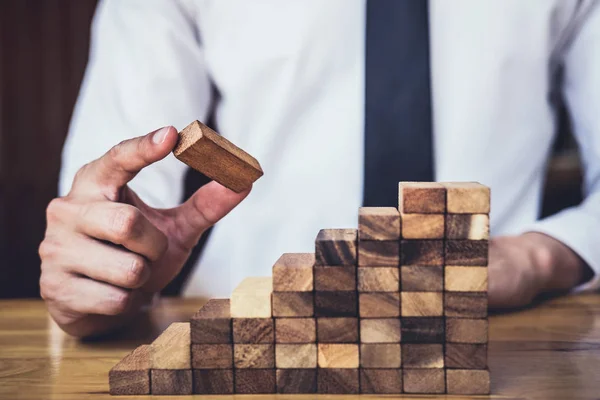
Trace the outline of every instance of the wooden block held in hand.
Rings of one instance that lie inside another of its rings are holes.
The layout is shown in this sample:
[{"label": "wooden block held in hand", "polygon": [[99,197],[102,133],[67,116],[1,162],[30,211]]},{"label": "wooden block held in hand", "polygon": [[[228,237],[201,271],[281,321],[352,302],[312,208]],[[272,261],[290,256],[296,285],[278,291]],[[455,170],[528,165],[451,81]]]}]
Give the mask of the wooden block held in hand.
[{"label": "wooden block held in hand", "polygon": [[234,367],[241,369],[245,368],[258,369],[275,368],[275,351],[274,344],[234,344]]},{"label": "wooden block held in hand", "polygon": [[351,291],[356,290],[356,268],[347,266],[314,266],[314,277],[315,291]]},{"label": "wooden block held in hand", "polygon": [[446,188],[447,194],[447,214],[490,214],[490,189],[482,184],[475,182],[445,182],[441,184]]},{"label": "wooden block held in hand", "polygon": [[399,203],[398,208],[401,213],[405,213],[442,214],[446,212],[446,189],[441,184],[434,182],[399,182]]},{"label": "wooden block held in hand", "polygon": [[231,307],[230,312],[232,318],[268,318],[272,317],[271,299],[272,287],[272,277],[250,277],[243,280],[232,292],[230,303]]},{"label": "wooden block held in hand", "polygon": [[274,317],[312,317],[314,314],[314,292],[273,292],[272,297],[272,312]]},{"label": "wooden block held in hand", "polygon": [[401,364],[401,346],[399,343],[389,344],[373,343],[375,344],[361,344],[360,349],[360,368],[400,368]]},{"label": "wooden block held in hand", "polygon": [[284,394],[305,394],[316,393],[317,389],[317,369],[279,369],[276,371],[277,383],[277,393]]},{"label": "wooden block held in hand", "polygon": [[358,344],[338,344],[318,343],[318,368],[359,368],[359,348]]},{"label": "wooden block held in hand", "polygon": [[233,349],[231,344],[192,344],[191,347],[192,369],[229,369],[233,368],[232,360],[233,356]]},{"label": "wooden block held in hand", "polygon": [[445,290],[453,292],[487,292],[488,288],[488,268],[475,266],[474,267],[466,266],[446,266],[444,279],[445,283]]},{"label": "wooden block held in hand", "polygon": [[360,207],[359,212],[358,235],[360,240],[398,240],[400,236],[400,216],[398,210],[393,207]]},{"label": "wooden block held in hand", "polygon": [[190,334],[190,323],[172,323],[161,335],[157,337],[151,345],[151,353],[152,369],[191,369],[191,362],[190,347],[191,343]]},{"label": "wooden block held in hand", "polygon": [[235,394],[267,394],[276,393],[276,376],[275,369],[234,369]]},{"label": "wooden block held in hand", "polygon": [[357,296],[357,291],[338,291],[336,292],[315,292],[315,316],[320,317],[355,317],[358,315]]},{"label": "wooden block held in hand", "polygon": [[151,395],[191,395],[193,391],[193,386],[192,369],[151,369]]},{"label": "wooden block held in hand", "polygon": [[401,240],[401,258],[400,262],[401,266],[444,266],[444,241],[440,240]]},{"label": "wooden block held in hand", "polygon": [[399,394],[403,392],[402,369],[360,369],[360,386],[362,394]]},{"label": "wooden block held in hand", "polygon": [[341,369],[325,368],[323,369],[318,369],[318,388],[317,392],[320,394],[359,394],[359,369]]},{"label": "wooden block held in hand", "polygon": [[233,339],[234,343],[252,344],[273,343],[275,336],[273,318],[235,318],[233,321]]},{"label": "wooden block held in hand", "polygon": [[445,242],[445,261],[446,265],[461,266],[486,266],[488,263],[488,240],[449,240]]},{"label": "wooden block held in hand", "polygon": [[357,287],[359,292],[397,292],[400,290],[399,281],[399,267],[380,267],[376,268],[368,267],[359,267],[357,270],[357,277],[358,283]]},{"label": "wooden block held in hand", "polygon": [[473,319],[451,318],[446,318],[446,341],[450,343],[462,343],[483,344],[488,342],[488,319]]},{"label": "wooden block held in hand", "polygon": [[469,318],[473,319],[480,318],[486,318],[488,314],[488,300],[487,293],[470,293],[448,292],[444,294],[444,308],[446,317]]},{"label": "wooden block held in hand", "polygon": [[275,337],[276,343],[316,343],[316,322],[315,318],[275,318]]},{"label": "wooden block held in hand", "polygon": [[364,293],[359,293],[359,314],[361,318],[400,317],[400,292],[376,292]]},{"label": "wooden block held in hand", "polygon": [[396,318],[383,318],[379,319],[360,319],[360,337],[361,343],[399,343],[401,340],[401,326],[400,319]]},{"label": "wooden block held in hand", "polygon": [[399,241],[358,241],[358,266],[362,267],[371,266],[395,266],[399,265],[400,255],[400,246]]},{"label": "wooden block held in hand", "polygon": [[317,341],[320,343],[359,343],[359,337],[358,318],[342,317],[337,317],[335,318],[317,318]]},{"label": "wooden block held in hand", "polygon": [[233,369],[219,369],[217,370],[192,370],[193,376],[193,394],[233,394],[234,390],[233,373]]},{"label": "wooden block held in hand", "polygon": [[403,292],[440,292],[444,290],[444,267],[440,266],[404,266],[400,268],[401,278],[401,283],[400,287]]},{"label": "wooden block held in hand", "polygon": [[402,239],[444,239],[445,231],[445,218],[444,214],[402,214]]},{"label": "wooden block held in hand", "polygon": [[446,239],[455,240],[459,239],[470,240],[489,240],[489,216],[486,214],[446,214]]},{"label": "wooden block held in hand", "polygon": [[315,243],[315,265],[338,266],[346,265],[349,266],[356,265],[357,255],[357,229],[322,229],[318,234]]},{"label": "wooden block held in hand", "polygon": [[175,157],[197,171],[218,182],[224,186],[238,193],[250,187],[259,178],[263,175],[262,168],[256,159],[207,126],[195,120],[179,133],[179,140],[173,152]]},{"label": "wooden block held in hand", "polygon": [[211,299],[195,314],[190,318],[191,340],[192,343],[219,344],[232,343],[230,305],[229,299]]},{"label": "wooden block held in hand", "polygon": [[401,333],[402,331],[402,343],[442,343],[445,341],[444,330],[444,318],[440,317],[404,317],[402,320]]},{"label": "wooden block held in hand", "polygon": [[111,395],[145,395],[150,394],[150,372],[151,364],[150,345],[141,345],[126,356],[109,371],[109,386]]},{"label": "wooden block held in hand", "polygon": [[446,343],[445,364],[447,368],[468,369],[483,369],[487,368],[487,344],[464,344]]},{"label": "wooden block held in hand", "polygon": [[404,368],[403,373],[404,393],[435,394],[445,393],[445,370],[441,368],[429,369],[408,369]]},{"label": "wooden block held in hand", "polygon": [[443,316],[444,311],[443,298],[443,293],[439,292],[402,292],[401,297],[401,313],[402,317],[432,317]]},{"label": "wooden block held in hand", "polygon": [[315,257],[313,253],[285,253],[277,260],[272,269],[273,275],[273,291],[300,292],[313,290],[313,267],[315,263]]},{"label": "wooden block held in hand", "polygon": [[402,364],[404,368],[444,368],[444,350],[442,344],[403,344],[402,353]]},{"label": "wooden block held in hand", "polygon": [[490,394],[490,376],[488,370],[446,370],[447,394],[481,395]]},{"label": "wooden block held in hand", "polygon": [[317,345],[314,343],[308,343],[306,344],[277,344],[275,347],[275,355],[276,359],[275,364],[277,369],[292,369],[317,368]]}]

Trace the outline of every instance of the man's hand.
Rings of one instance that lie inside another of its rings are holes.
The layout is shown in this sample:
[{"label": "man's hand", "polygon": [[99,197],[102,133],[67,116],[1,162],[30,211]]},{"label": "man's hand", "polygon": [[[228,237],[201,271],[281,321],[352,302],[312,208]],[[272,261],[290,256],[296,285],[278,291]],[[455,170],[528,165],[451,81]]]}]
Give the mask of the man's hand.
[{"label": "man's hand", "polygon": [[70,192],[66,197],[54,199],[48,206],[46,235],[39,248],[42,272],[40,280],[41,295],[46,301],[50,314],[65,331],[78,337],[105,332],[118,326],[147,303],[176,276],[204,231],[224,216],[245,198],[250,190],[237,194],[215,182],[203,186],[185,203],[173,209],[154,209],[143,203],[127,184],[143,168],[166,157],[177,143],[177,131],[172,127],[166,127],[147,135],[122,142],[98,159],[82,167],[76,175]]}]

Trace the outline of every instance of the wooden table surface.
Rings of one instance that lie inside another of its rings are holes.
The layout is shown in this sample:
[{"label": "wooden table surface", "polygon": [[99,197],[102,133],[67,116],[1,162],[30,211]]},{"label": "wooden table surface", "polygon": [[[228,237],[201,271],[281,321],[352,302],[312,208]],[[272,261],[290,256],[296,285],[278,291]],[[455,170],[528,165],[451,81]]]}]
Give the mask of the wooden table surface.
[{"label": "wooden table surface", "polygon": [[[0,301],[0,399],[62,399],[117,398],[109,396],[107,374],[110,368],[129,351],[139,344],[148,343],[173,321],[186,321],[202,304],[203,300],[185,299],[163,299],[158,306],[132,329],[119,336],[98,341],[82,342],[67,336],[51,322],[41,300],[20,300]],[[492,398],[507,399],[598,399],[600,395],[600,296],[590,294],[554,299],[532,308],[514,313],[495,315],[490,318],[490,336],[489,359],[492,381]],[[235,398],[311,399],[316,396],[238,396]],[[332,396],[321,395],[320,399],[355,397],[359,396]],[[442,398],[443,396],[411,396],[415,398]],[[365,396],[360,398],[372,399],[378,396]],[[187,397],[172,397],[181,400]]]}]

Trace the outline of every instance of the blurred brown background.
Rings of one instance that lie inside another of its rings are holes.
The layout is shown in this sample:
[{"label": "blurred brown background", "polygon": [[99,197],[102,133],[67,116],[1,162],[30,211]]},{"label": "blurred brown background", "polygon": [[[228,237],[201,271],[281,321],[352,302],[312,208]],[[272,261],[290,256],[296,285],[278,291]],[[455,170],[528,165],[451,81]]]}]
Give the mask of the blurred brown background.
[{"label": "blurred brown background", "polygon": [[[97,0],[0,0],[0,298],[38,297],[39,261],[36,249],[43,237],[45,226],[45,206],[56,195],[58,174],[60,167],[60,153],[87,60],[90,24]],[[568,118],[562,118],[561,133],[556,144],[556,154],[550,166],[544,205],[544,214],[549,214],[580,201],[580,169],[572,138],[568,133]]]}]

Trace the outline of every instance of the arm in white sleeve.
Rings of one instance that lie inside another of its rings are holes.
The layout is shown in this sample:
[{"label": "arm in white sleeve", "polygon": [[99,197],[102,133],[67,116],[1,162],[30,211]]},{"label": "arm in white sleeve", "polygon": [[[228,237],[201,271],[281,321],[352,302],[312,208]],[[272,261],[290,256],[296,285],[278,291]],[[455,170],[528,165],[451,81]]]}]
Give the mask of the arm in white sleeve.
[{"label": "arm in white sleeve", "polygon": [[[62,196],[69,191],[76,171],[83,165],[100,156],[122,140],[142,135],[166,125],[173,125],[179,130],[193,120],[205,118],[211,101],[211,90],[198,30],[194,23],[192,3],[185,0],[104,0],[99,3],[92,26],[90,57],[63,152],[59,189]],[[177,204],[182,198],[185,165],[170,155],[165,159],[143,170],[129,185],[143,200],[154,207],[171,207]]]},{"label": "arm in white sleeve", "polygon": [[531,230],[544,233],[557,239],[572,249],[587,263],[594,273],[594,277],[575,290],[590,290],[600,287],[600,243],[597,236],[600,231],[600,27],[600,3],[594,0],[585,3],[585,15],[581,16],[581,25],[577,30],[565,54],[564,63],[564,95],[571,117],[574,131],[579,146],[585,172],[584,191],[584,200],[579,206],[566,209],[537,223]]}]

